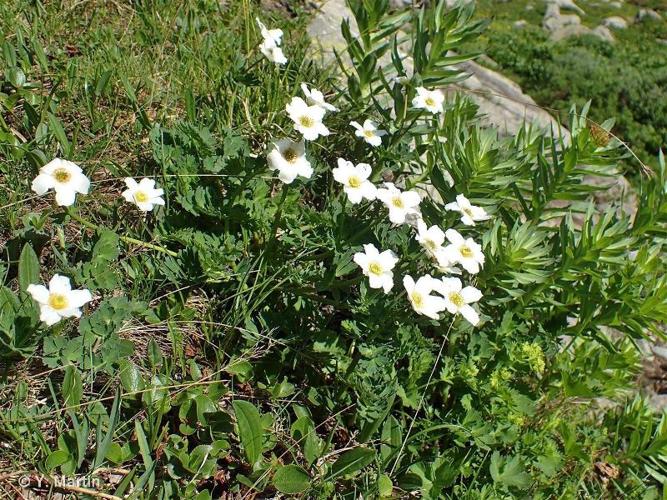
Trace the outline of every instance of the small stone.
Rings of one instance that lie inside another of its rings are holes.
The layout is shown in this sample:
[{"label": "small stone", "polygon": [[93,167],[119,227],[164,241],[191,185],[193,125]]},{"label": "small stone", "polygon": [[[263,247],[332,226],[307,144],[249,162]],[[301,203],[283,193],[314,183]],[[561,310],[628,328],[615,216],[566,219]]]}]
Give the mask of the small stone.
[{"label": "small stone", "polygon": [[551,32],[555,32],[563,29],[568,26],[577,26],[581,25],[581,20],[578,15],[574,14],[570,15],[563,15],[548,17],[545,16],[543,23],[544,28]]},{"label": "small stone", "polygon": [[619,16],[612,16],[603,20],[603,25],[609,28],[618,29],[624,29],[628,27],[628,22],[623,18]]},{"label": "small stone", "polygon": [[611,1],[609,5],[614,8],[620,9],[622,6],[621,2],[617,1],[613,1],[612,3]]},{"label": "small stone", "polygon": [[525,6],[525,10],[527,11],[531,11],[534,10],[534,5],[532,4],[528,4]]},{"label": "small stone", "polygon": [[514,22],[513,25],[514,28],[519,29],[524,28],[528,23],[526,20],[522,19]]},{"label": "small stone", "polygon": [[574,11],[582,15],[586,14],[582,9],[575,4],[573,0],[549,0],[549,3],[557,5],[561,9]]},{"label": "small stone", "polygon": [[659,13],[652,9],[640,9],[636,16],[636,20],[641,21],[647,20],[660,21],[662,18]]},{"label": "small stone", "polygon": [[553,31],[552,32],[549,37],[551,41],[559,41],[564,39],[586,35],[591,33],[591,31],[588,27],[581,25],[566,25]]},{"label": "small stone", "polygon": [[596,36],[602,40],[610,43],[614,43],[615,39],[612,33],[608,27],[600,25],[602,26],[598,26],[592,30],[592,34]]}]

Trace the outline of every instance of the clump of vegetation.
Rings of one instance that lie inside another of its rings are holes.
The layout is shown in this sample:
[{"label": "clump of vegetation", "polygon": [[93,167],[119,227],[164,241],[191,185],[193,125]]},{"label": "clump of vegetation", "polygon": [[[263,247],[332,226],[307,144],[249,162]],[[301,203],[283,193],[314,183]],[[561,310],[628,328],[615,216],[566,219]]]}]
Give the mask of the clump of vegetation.
[{"label": "clump of vegetation", "polygon": [[[653,166],[659,151],[667,142],[667,52],[664,44],[667,39],[667,29],[664,22],[645,18],[623,30],[613,30],[614,44],[592,35],[583,35],[556,41],[550,40],[548,32],[541,28],[544,6],[522,1],[502,4],[482,0],[479,15],[494,18],[483,38],[468,44],[469,48],[484,51],[497,63],[497,69],[510,75],[538,103],[565,122],[571,105],[582,107],[590,101],[589,118],[599,123],[611,117],[615,120],[613,132],[630,146],[643,162]],[[630,1],[619,10],[608,5],[584,2],[582,6],[587,13],[581,15],[583,23],[592,29],[608,16],[623,16],[631,21],[640,8],[662,8],[658,5],[633,5]],[[520,28],[513,27],[517,19],[527,20],[528,24]],[[627,167],[631,174],[637,173],[637,162]]]},{"label": "clump of vegetation", "polygon": [[[6,249],[0,298],[4,404],[0,408],[0,456],[6,493],[22,488],[149,498],[218,498],[227,493],[238,496],[475,498],[634,495],[658,499],[667,463],[667,417],[654,414],[642,397],[627,401],[641,362],[635,341],[660,334],[659,323],[667,319],[664,237],[667,227],[666,172],[662,155],[653,176],[642,180],[638,212],[633,218],[612,207],[599,214],[591,197],[605,187],[585,185],[585,175],[615,176],[624,150],[606,135],[610,121],[595,129],[575,107],[569,115],[570,142],[526,128],[511,139],[479,126],[474,105],[462,95],[447,99],[437,89],[462,77],[454,65],[472,56],[457,50],[480,33],[484,24],[472,21],[472,5],[447,9],[444,2],[390,16],[387,0],[349,1],[361,35],[342,25],[348,53],[330,73],[310,61],[301,33],[303,18],[269,17],[249,2],[202,1],[181,6],[166,1],[104,6],[80,28],[72,22],[77,13],[31,3],[2,7],[2,24],[17,27],[2,40],[2,155],[1,230]],[[599,397],[614,403],[605,413],[594,403]],[[55,41],[71,37],[77,44],[58,45]]]}]

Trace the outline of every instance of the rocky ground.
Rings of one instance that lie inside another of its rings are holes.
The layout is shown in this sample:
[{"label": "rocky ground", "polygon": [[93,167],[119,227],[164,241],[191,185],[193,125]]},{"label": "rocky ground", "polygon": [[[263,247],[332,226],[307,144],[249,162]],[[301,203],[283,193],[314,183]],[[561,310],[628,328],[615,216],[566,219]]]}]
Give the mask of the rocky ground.
[{"label": "rocky ground", "polygon": [[[462,89],[447,89],[464,91],[479,105],[479,111],[487,125],[494,126],[502,133],[514,135],[526,121],[542,128],[559,125],[549,112],[538,106],[532,98],[523,92],[520,86],[502,74],[489,68],[494,63],[487,61],[485,65],[474,62],[464,63],[461,68],[471,76],[461,84]],[[649,18],[653,20],[662,19],[662,15],[655,10],[643,8],[624,8],[625,16],[615,15],[602,18],[591,16],[587,18],[585,10],[571,0],[548,0],[540,7],[545,11],[540,25],[550,33],[550,38],[557,40],[574,36],[593,35],[609,43],[616,43],[615,32],[626,29],[632,23],[640,23]],[[316,54],[323,58],[323,63],[332,62],[334,48],[343,53],[345,44],[340,33],[340,25],[343,18],[352,19],[351,13],[345,4],[345,0],[322,0],[314,3],[316,12],[307,32],[316,46]],[[640,342],[645,368],[638,382],[641,391],[649,397],[656,408],[667,408],[667,344],[657,340],[653,342]],[[632,214],[636,211],[636,199],[629,182],[623,177],[619,177],[614,188],[608,190],[608,195],[597,201],[601,209],[623,198],[623,210]],[[607,8],[623,10],[623,6],[619,1],[601,0]],[[410,0],[392,0],[394,6],[398,7],[415,4]],[[525,18],[513,22],[514,29],[521,29],[529,23]],[[527,3],[525,7],[528,12],[535,10],[532,3]],[[601,3],[589,2],[588,6],[598,7]],[[628,17],[628,12],[634,12],[634,17]],[[600,180],[590,179],[594,183]]]}]

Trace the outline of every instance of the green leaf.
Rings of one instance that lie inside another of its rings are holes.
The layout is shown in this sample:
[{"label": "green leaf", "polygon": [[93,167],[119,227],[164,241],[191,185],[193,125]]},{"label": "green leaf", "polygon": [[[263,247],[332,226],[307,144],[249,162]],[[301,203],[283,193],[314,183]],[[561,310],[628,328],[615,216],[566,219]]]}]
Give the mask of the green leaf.
[{"label": "green leaf", "polygon": [[133,363],[126,359],[122,359],[119,364],[119,373],[121,382],[125,390],[129,392],[136,392],[142,390],[144,387],[142,375],[138,367]]},{"label": "green leaf", "polygon": [[111,230],[104,229],[100,231],[98,240],[93,247],[92,256],[92,260],[96,263],[107,263],[116,260],[119,254],[119,236]]},{"label": "green leaf", "polygon": [[284,494],[298,494],[307,490],[310,486],[310,478],[307,472],[299,466],[293,465],[287,465],[277,469],[274,475],[273,484],[278,491]]},{"label": "green leaf", "polygon": [[81,376],[78,370],[75,366],[70,365],[66,367],[62,387],[62,393],[64,401],[64,406],[68,407],[77,405],[80,403],[83,393],[83,389]]},{"label": "green leaf", "polygon": [[46,470],[50,471],[63,464],[64,464],[70,460],[70,455],[68,451],[59,449],[49,454],[45,462]]},{"label": "green leaf", "polygon": [[490,472],[494,482],[498,482],[510,487],[527,488],[531,483],[531,477],[525,471],[519,456],[516,456],[509,460],[504,459],[497,450],[491,457]]},{"label": "green leaf", "polygon": [[371,449],[362,447],[359,447],[348,451],[341,455],[332,466],[329,474],[325,480],[331,480],[342,475],[348,475],[360,470],[371,463],[375,457],[375,451]]},{"label": "green leaf", "polygon": [[38,257],[30,244],[25,244],[20,255],[18,269],[18,277],[20,289],[25,292],[30,284],[35,284],[39,283],[39,274],[40,266]]},{"label": "green leaf", "polygon": [[71,156],[72,151],[71,146],[63,127],[61,122],[54,114],[49,113],[48,119],[50,128],[56,138],[60,144],[65,157]]},{"label": "green leaf", "polygon": [[263,429],[259,412],[255,406],[248,402],[240,400],[234,400],[233,405],[238,425],[239,437],[242,444],[249,463],[253,465],[258,461],[261,456],[262,449]]}]

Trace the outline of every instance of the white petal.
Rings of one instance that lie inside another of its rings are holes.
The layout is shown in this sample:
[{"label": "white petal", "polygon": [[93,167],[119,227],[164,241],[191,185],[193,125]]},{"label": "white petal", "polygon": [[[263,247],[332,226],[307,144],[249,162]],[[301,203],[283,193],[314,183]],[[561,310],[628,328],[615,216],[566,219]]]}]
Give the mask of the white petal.
[{"label": "white petal", "polygon": [[446,237],[451,243],[456,244],[462,243],[464,240],[463,236],[457,231],[453,229],[448,229],[445,233]]},{"label": "white petal", "polygon": [[128,202],[133,203],[135,202],[134,197],[134,191],[130,189],[127,189],[121,193],[121,196]]},{"label": "white petal", "polygon": [[71,308],[61,311],[59,311],[60,316],[64,318],[74,317],[78,318],[81,317],[82,313],[80,309],[78,308]]},{"label": "white petal", "polygon": [[124,179],[124,181],[129,191],[130,190],[136,190],[139,186],[135,179],[129,177]]},{"label": "white petal", "polygon": [[413,191],[406,191],[401,194],[401,198],[405,204],[409,207],[415,207],[419,205],[421,200],[420,196],[417,192]]},{"label": "white petal", "polygon": [[383,276],[382,275],[378,276],[378,275],[370,273],[368,276],[369,278],[369,283],[370,287],[375,289],[384,287],[385,280]]},{"label": "white petal", "polygon": [[470,202],[463,194],[459,194],[456,198],[457,203],[461,209],[471,208],[471,204]]},{"label": "white petal", "polygon": [[27,287],[26,291],[30,294],[35,301],[41,304],[47,304],[49,299],[49,291],[45,286],[36,284],[32,284]]},{"label": "white petal", "polygon": [[66,187],[56,187],[56,194],[55,198],[58,205],[61,206],[70,206],[74,204],[76,196],[76,192],[68,186]]},{"label": "white petal", "polygon": [[74,175],[73,176],[70,182],[69,181],[69,186],[77,192],[83,194],[88,194],[90,186],[90,180],[82,173]]},{"label": "white petal", "polygon": [[49,283],[49,292],[52,293],[63,294],[67,295],[71,290],[71,286],[69,278],[58,274],[55,274],[51,279]]},{"label": "white petal", "polygon": [[471,286],[467,286],[460,291],[461,295],[466,303],[471,303],[479,301],[482,297],[481,291],[476,288]]},{"label": "white petal", "polygon": [[356,167],[356,172],[363,180],[368,179],[372,172],[372,168],[369,164],[363,163],[359,163]]},{"label": "white petal", "polygon": [[387,250],[379,254],[378,258],[381,264],[383,269],[388,270],[393,269],[395,265],[398,261],[398,257],[392,250]]},{"label": "white petal", "polygon": [[415,285],[414,279],[409,275],[405,275],[403,278],[403,284],[408,294],[410,294],[414,291]]},{"label": "white petal", "polygon": [[344,190],[348,197],[349,201],[353,204],[357,204],[361,202],[363,198],[363,194],[360,188],[352,188],[348,186],[344,186]]},{"label": "white petal", "polygon": [[357,136],[359,132],[361,132],[363,136],[363,129],[362,125],[355,121],[353,121],[349,123],[352,126],[356,129],[357,129]]},{"label": "white petal", "polygon": [[461,219],[461,221],[464,225],[471,226],[475,226],[475,223],[473,219],[471,218],[466,214],[464,214]]},{"label": "white petal", "polygon": [[461,210],[460,207],[457,202],[453,202],[445,205],[445,209],[451,211],[459,211]]},{"label": "white petal", "polygon": [[375,147],[380,146],[382,141],[380,136],[374,135],[376,136],[368,137],[365,139],[367,143]]},{"label": "white petal", "polygon": [[361,185],[359,189],[363,197],[370,201],[375,200],[377,188],[370,182],[366,181]]},{"label": "white petal", "polygon": [[468,322],[474,326],[478,324],[480,319],[478,313],[469,305],[463,305],[459,311],[462,315]]},{"label": "white petal", "polygon": [[55,184],[55,180],[52,176],[45,174],[40,174],[32,181],[31,189],[37,194],[41,196],[45,194],[49,189],[54,188]]},{"label": "white petal", "polygon": [[397,208],[392,205],[389,208],[389,218],[392,223],[397,224],[402,224],[405,222],[406,212],[404,209]]},{"label": "white petal", "polygon": [[476,274],[479,272],[480,268],[478,262],[472,259],[462,259],[458,262],[463,266],[465,270],[472,274]]},{"label": "white petal", "polygon": [[48,306],[41,306],[40,311],[40,320],[47,324],[45,325],[51,326],[57,323],[61,320],[61,317],[55,310]]},{"label": "white petal", "polygon": [[79,308],[89,302],[93,300],[92,295],[90,291],[86,289],[80,290],[73,290],[68,294],[69,306],[72,308]]},{"label": "white petal", "polygon": [[360,252],[356,252],[353,257],[353,261],[358,265],[365,271],[368,267],[369,256],[364,253]]},{"label": "white petal", "polygon": [[377,248],[372,244],[366,244],[364,245],[363,245],[365,253],[370,257],[373,258],[378,256],[379,252]]}]

